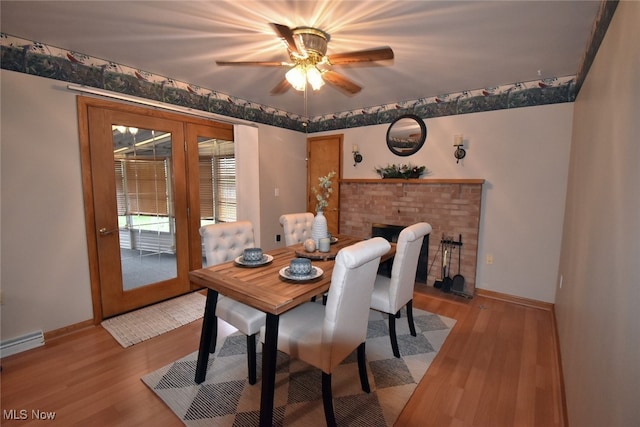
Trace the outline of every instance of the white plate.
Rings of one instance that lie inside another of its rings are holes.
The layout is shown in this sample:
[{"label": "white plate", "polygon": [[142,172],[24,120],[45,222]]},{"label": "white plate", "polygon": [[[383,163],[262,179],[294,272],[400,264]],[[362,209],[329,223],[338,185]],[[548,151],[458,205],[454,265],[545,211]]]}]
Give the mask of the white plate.
[{"label": "white plate", "polygon": [[318,267],[312,267],[311,273],[308,275],[293,275],[289,273],[290,267],[283,267],[279,272],[280,276],[286,279],[296,281],[305,281],[312,280],[318,278],[323,275],[323,270]]},{"label": "white plate", "polygon": [[262,266],[268,264],[273,261],[273,257],[272,256],[267,254],[263,254],[263,256],[261,260],[257,261],[248,261],[244,260],[242,255],[237,257],[234,261],[236,264],[247,267],[257,267]]}]

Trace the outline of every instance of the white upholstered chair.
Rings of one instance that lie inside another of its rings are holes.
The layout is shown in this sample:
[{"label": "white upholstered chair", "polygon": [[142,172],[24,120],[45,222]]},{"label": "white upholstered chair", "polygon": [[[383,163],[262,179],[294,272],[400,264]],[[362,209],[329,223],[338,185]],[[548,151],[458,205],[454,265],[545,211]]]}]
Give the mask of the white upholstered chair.
[{"label": "white upholstered chair", "polygon": [[[326,306],[316,303],[308,302],[280,315],[278,335],[278,349],[317,368],[322,371],[322,390],[325,415],[328,426],[336,426],[331,387],[331,375],[335,368],[356,349],[361,385],[364,392],[370,392],[366,369],[365,344],[369,314],[369,303],[378,266],[380,262],[380,257],[390,249],[390,244],[383,238],[378,237],[346,247],[339,251],[336,257]],[[265,328],[261,328],[261,338],[263,341]]]},{"label": "white upholstered chair", "polygon": [[312,237],[311,233],[314,216],[312,213],[306,212],[304,213],[295,213],[282,215],[279,220],[284,230],[285,245],[289,246],[304,242],[307,239]]},{"label": "white upholstered chair", "polygon": [[413,321],[412,304],[416,272],[422,243],[425,235],[430,234],[432,228],[430,224],[422,222],[414,224],[403,229],[400,233],[398,239],[390,277],[378,274],[375,280],[374,288],[371,299],[371,308],[389,314],[389,330],[392,349],[395,357],[400,357],[395,326],[395,318],[399,317],[401,308],[406,305],[408,322],[411,335],[416,336],[415,326]]},{"label": "white upholstered chair", "polygon": [[[208,266],[214,265],[230,261],[243,254],[245,248],[255,247],[252,222],[246,221],[238,221],[230,223],[222,223],[207,225],[200,228],[200,233],[203,239],[205,254]],[[215,310],[216,321],[210,346],[210,353],[215,352],[217,336],[217,318],[222,319],[236,328],[247,336],[247,352],[248,376],[250,384],[256,384],[256,335],[266,321],[266,314],[249,306],[239,302],[229,297],[219,295]]]}]

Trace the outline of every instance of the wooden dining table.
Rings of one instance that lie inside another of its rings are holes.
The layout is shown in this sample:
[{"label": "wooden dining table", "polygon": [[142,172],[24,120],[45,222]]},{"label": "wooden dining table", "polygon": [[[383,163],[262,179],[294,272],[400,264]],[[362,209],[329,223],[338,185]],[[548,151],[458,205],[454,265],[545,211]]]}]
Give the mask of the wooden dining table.
[{"label": "wooden dining table", "polygon": [[[189,272],[190,280],[193,284],[208,288],[195,377],[195,382],[199,384],[205,380],[213,329],[217,326],[215,320],[215,311],[219,293],[225,295],[266,313],[266,327],[262,353],[262,380],[260,410],[260,426],[272,426],[274,398],[279,315],[301,304],[308,302],[314,297],[321,295],[329,289],[336,255],[339,250],[363,240],[353,236],[338,235],[335,242],[328,253],[305,253],[302,244],[275,249],[265,253],[274,258],[267,264],[256,267],[248,267],[240,265],[233,261]],[[313,266],[322,270],[323,274],[316,279],[305,281],[294,281],[281,276],[280,271],[288,266],[291,260],[300,255],[311,258]],[[382,257],[382,261],[392,258],[396,251],[393,243],[389,252]]]}]

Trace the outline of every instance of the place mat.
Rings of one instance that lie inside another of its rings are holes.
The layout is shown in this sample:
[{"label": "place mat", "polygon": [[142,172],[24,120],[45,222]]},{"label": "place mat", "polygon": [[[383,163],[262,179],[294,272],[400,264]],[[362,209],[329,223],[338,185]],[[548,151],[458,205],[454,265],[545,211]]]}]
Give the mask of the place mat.
[{"label": "place mat", "polygon": [[125,348],[172,330],[201,318],[204,312],[206,297],[198,292],[194,292],[112,318],[102,321],[101,325]]},{"label": "place mat", "polygon": [[[414,321],[418,337],[410,336],[405,311],[396,324],[401,358],[394,358],[389,340],[387,315],[371,310],[366,343],[367,366],[371,393],[361,391],[355,352],[339,365],[332,375],[332,386],[337,424],[341,426],[392,426],[445,341],[456,320],[414,309]],[[194,383],[197,351],[185,357],[143,377],[142,381],[162,400],[186,426],[258,426],[261,389],[261,353],[258,354],[258,383],[249,386],[247,379],[246,336],[237,332],[227,337],[219,337],[217,352],[210,356],[206,379],[200,386]],[[273,426],[313,426],[324,425],[321,385],[321,371],[278,351]]]}]

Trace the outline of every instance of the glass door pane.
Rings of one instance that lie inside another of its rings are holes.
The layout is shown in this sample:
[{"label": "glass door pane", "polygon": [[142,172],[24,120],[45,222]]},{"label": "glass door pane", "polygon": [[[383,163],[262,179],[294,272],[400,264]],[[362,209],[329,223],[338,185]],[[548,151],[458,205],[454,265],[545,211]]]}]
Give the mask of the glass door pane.
[{"label": "glass door pane", "polygon": [[[209,137],[197,136],[198,150],[199,191],[200,209],[200,227],[206,225],[215,223],[236,221],[236,175],[234,149],[234,142]],[[206,265],[205,257],[203,251],[203,265]]]},{"label": "glass door pane", "polygon": [[176,244],[176,229],[172,172],[172,133],[148,129],[142,129],[114,124],[112,130],[117,205],[123,290],[127,291],[139,287],[177,277]]}]

